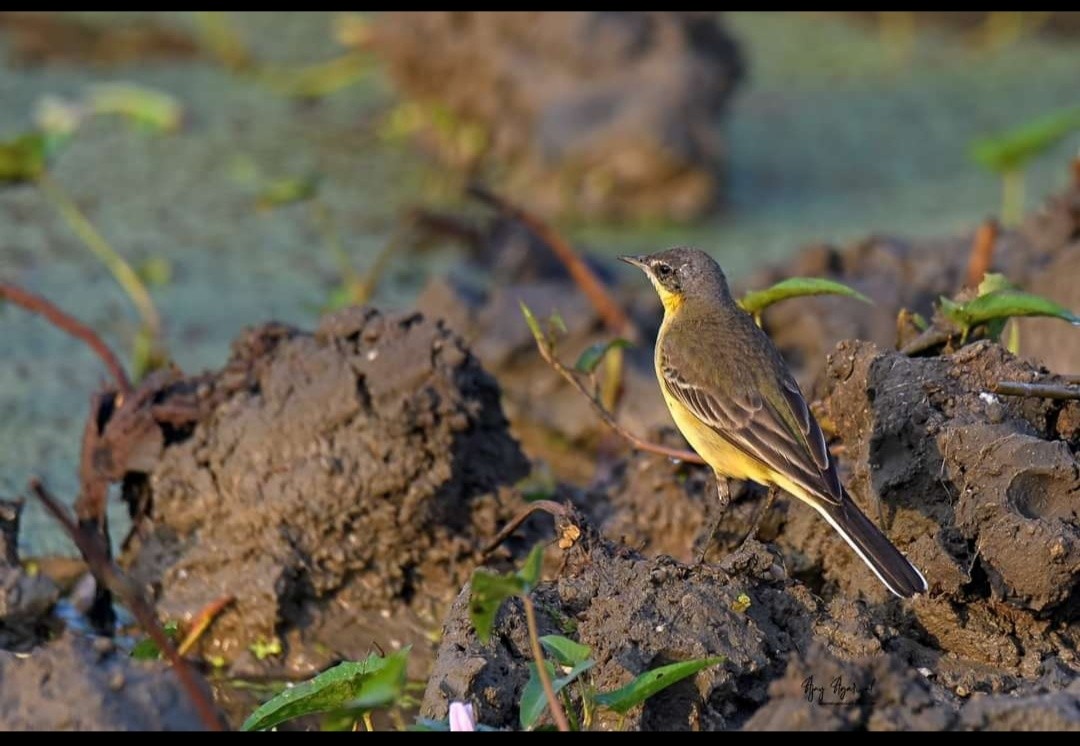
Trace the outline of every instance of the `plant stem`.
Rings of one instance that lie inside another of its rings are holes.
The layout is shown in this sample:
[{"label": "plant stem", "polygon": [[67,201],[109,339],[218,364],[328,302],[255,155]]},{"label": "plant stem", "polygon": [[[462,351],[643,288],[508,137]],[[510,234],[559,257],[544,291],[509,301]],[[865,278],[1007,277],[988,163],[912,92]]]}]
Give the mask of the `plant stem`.
[{"label": "plant stem", "polygon": [[1001,395],[1066,400],[1080,400],[1080,386],[1076,386],[1036,383],[1031,383],[1003,381],[996,384],[993,392]]},{"label": "plant stem", "polygon": [[147,288],[130,264],[114,249],[61,187],[46,174],[41,174],[36,182],[45,197],[51,202],[71,228],[82,241],[108,269],[135,305],[140,316],[156,341],[160,337],[160,318]]},{"label": "plant stem", "polygon": [[554,720],[559,731],[566,732],[570,731],[570,727],[560,702],[554,691],[545,663],[540,644],[534,606],[531,599],[528,595],[522,595],[522,599],[526,616],[529,636],[532,653],[543,688]]},{"label": "plant stem", "polygon": [[983,222],[975,232],[966,272],[966,286],[973,288],[977,287],[991,267],[999,229],[997,222],[991,218]]},{"label": "plant stem", "polygon": [[1017,226],[1022,221],[1025,204],[1025,178],[1023,170],[1019,168],[1014,168],[1002,173],[1002,224],[1009,227]]},{"label": "plant stem", "polygon": [[126,394],[132,390],[131,383],[120,361],[94,330],[61,310],[48,300],[9,283],[0,282],[0,296],[29,311],[43,316],[53,325],[85,343],[102,361],[113,378],[119,392]]}]

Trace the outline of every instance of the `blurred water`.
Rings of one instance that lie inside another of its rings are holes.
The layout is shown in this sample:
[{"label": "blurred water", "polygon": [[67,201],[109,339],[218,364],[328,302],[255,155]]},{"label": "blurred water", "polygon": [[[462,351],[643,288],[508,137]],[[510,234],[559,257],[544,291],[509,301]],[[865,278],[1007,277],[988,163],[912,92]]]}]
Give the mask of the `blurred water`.
[{"label": "blurred water", "polygon": [[[422,186],[439,176],[419,154],[382,144],[372,132],[394,94],[379,74],[314,106],[292,102],[203,61],[146,64],[106,70],[65,67],[21,69],[0,66],[0,137],[27,130],[34,101],[45,92],[75,97],[90,81],[125,80],[159,88],[181,99],[190,116],[183,132],[166,138],[133,131],[117,120],[94,120],[58,159],[53,173],[113,244],[135,264],[158,255],[174,263],[172,283],[152,291],[167,324],[168,344],[182,367],[191,371],[222,364],[231,340],[243,325],[274,319],[310,327],[336,278],[336,264],[313,225],[310,205],[300,204],[263,214],[253,210],[254,188],[238,176],[253,164],[266,176],[321,175],[320,199],[336,217],[347,249],[359,270],[368,266],[400,209],[423,201]],[[999,206],[999,183],[966,160],[970,137],[1016,125],[1055,108],[1080,103],[1080,46],[1068,40],[1025,39],[993,54],[977,54],[944,34],[920,33],[910,61],[897,63],[872,32],[809,14],[735,13],[728,17],[749,61],[750,79],[736,97],[730,121],[730,205],[724,213],[696,226],[575,226],[570,233],[600,252],[625,253],[692,241],[713,252],[735,277],[817,239],[842,242],[873,232],[925,235],[966,231]],[[20,495],[29,476],[41,473],[58,493],[71,497],[75,489],[79,438],[89,393],[101,378],[100,365],[82,346],[18,310],[0,310],[0,496]],[[126,298],[32,186],[0,190],[0,274],[44,294],[98,329],[125,356],[135,321]],[[238,25],[263,59],[309,62],[334,56],[329,14],[236,14]],[[453,255],[438,253],[393,269],[376,295],[379,303],[406,305],[429,273],[445,270]],[[1065,160],[1080,144],[1074,136],[1030,168],[1029,205],[1066,183]],[[23,541],[32,552],[69,549],[33,505],[26,514]],[[186,27],[191,18],[171,13],[164,20]],[[7,59],[7,39],[0,35],[0,59]]]}]

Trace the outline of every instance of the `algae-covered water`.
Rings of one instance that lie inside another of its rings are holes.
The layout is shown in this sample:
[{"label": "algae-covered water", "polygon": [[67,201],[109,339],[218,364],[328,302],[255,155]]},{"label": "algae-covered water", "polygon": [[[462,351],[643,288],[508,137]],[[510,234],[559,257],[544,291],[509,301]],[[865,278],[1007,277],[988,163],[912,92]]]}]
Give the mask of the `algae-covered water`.
[{"label": "algae-covered water", "polygon": [[[173,267],[170,281],[151,290],[166,323],[166,340],[180,367],[191,371],[222,364],[234,335],[245,325],[275,319],[310,328],[338,277],[337,261],[315,223],[317,208],[331,215],[356,269],[368,267],[403,209],[428,202],[441,175],[420,153],[378,137],[379,123],[396,98],[377,67],[359,83],[313,104],[300,102],[239,77],[206,58],[142,62],[104,69],[78,65],[21,66],[0,62],[0,137],[11,137],[32,127],[34,103],[46,93],[76,98],[93,82],[130,81],[170,93],[187,112],[182,131],[167,135],[136,131],[118,119],[92,119],[57,158],[51,173],[115,247],[135,265],[163,257]],[[806,14],[734,13],[727,17],[748,61],[749,77],[733,102],[729,131],[729,204],[723,214],[694,226],[574,226],[570,234],[597,251],[614,254],[692,241],[712,251],[735,277],[817,240],[845,242],[875,231],[913,236],[964,232],[999,207],[998,180],[968,161],[967,147],[971,137],[1024,123],[1033,117],[1080,101],[1080,45],[1065,38],[1026,37],[995,51],[973,49],[953,35],[921,30],[909,55],[882,43],[874,29],[855,26],[835,17]],[[22,494],[28,477],[42,474],[57,493],[73,497],[87,395],[102,378],[101,365],[82,345],[17,309],[0,309],[0,498]],[[35,187],[19,186],[0,189],[0,275],[51,298],[93,326],[127,358],[136,319],[127,298]],[[327,59],[340,52],[331,39],[329,13],[233,14],[233,19],[260,59],[299,64]],[[393,265],[374,297],[380,304],[405,305],[430,273],[446,270],[454,255],[445,250]],[[265,211],[255,209],[256,194],[267,179],[318,175],[318,200]],[[1027,176],[1029,206],[1066,183],[1064,164],[1080,143],[1074,135],[1035,163]],[[28,552],[67,551],[66,544],[33,505],[24,519],[23,541]],[[154,14],[157,22],[190,29],[189,14]],[[122,14],[81,14],[98,24],[123,22]],[[12,40],[0,29],[0,60],[8,60]]]}]

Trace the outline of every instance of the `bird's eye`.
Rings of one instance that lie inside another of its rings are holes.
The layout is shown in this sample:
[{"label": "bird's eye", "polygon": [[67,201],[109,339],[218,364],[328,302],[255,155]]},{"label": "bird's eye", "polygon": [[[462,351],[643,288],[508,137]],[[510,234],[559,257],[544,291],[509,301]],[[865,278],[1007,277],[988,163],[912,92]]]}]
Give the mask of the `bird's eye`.
[{"label": "bird's eye", "polygon": [[661,277],[666,277],[671,275],[673,271],[671,266],[664,263],[660,263],[656,265],[655,271],[657,275]]}]

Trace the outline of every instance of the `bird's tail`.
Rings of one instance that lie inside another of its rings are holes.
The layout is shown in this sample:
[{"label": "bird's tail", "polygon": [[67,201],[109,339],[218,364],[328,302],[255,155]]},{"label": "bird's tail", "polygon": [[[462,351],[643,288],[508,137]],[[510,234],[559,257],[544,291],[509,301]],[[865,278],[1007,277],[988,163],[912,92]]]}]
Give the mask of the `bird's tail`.
[{"label": "bird's tail", "polygon": [[840,505],[815,499],[811,504],[847,542],[885,585],[896,595],[905,598],[926,592],[928,587],[924,577],[871,521],[862,513],[849,496],[845,493]]}]

